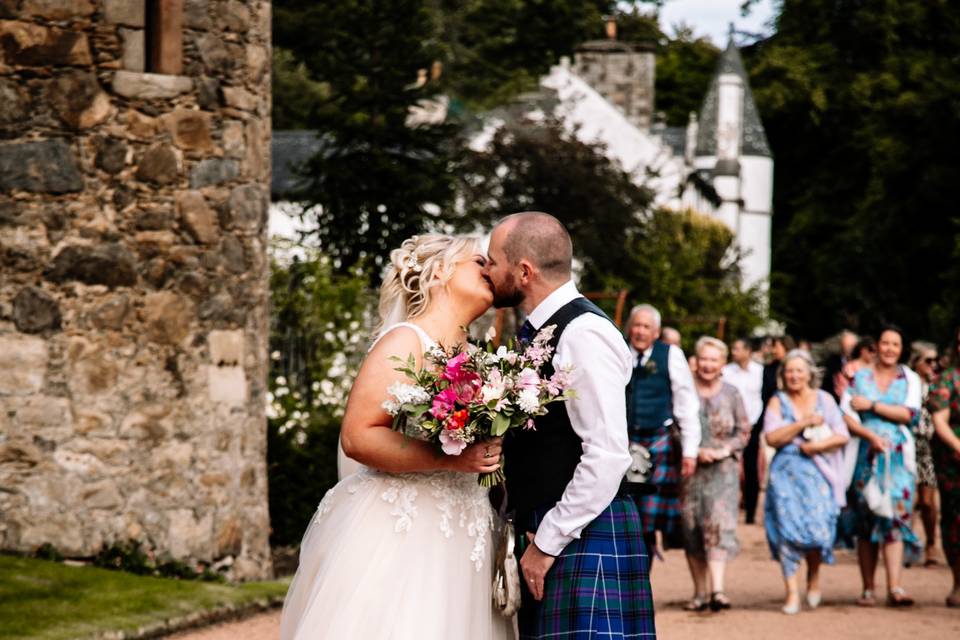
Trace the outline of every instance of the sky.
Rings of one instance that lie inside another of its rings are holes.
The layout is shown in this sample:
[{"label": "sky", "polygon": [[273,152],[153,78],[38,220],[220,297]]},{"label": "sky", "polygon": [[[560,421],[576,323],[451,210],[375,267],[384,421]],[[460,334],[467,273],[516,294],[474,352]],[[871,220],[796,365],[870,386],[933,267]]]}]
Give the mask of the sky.
[{"label": "sky", "polygon": [[773,16],[774,8],[774,0],[761,0],[752,7],[750,14],[746,17],[740,16],[740,6],[743,0],[666,0],[660,11],[660,20],[662,28],[668,33],[673,33],[672,25],[683,22],[693,27],[695,34],[708,36],[718,47],[726,45],[729,22],[734,22],[736,29],[744,32],[769,34],[772,30],[767,24]]}]

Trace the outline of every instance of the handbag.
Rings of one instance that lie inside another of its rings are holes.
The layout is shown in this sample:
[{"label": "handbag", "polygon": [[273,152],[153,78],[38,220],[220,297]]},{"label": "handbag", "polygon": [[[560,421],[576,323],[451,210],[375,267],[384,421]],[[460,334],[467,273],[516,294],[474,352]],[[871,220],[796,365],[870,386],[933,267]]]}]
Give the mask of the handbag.
[{"label": "handbag", "polygon": [[492,592],[493,606],[503,617],[511,617],[515,615],[521,604],[521,587],[518,563],[514,552],[516,543],[515,536],[515,531],[512,518],[507,518],[500,531],[495,559],[495,569]]},{"label": "handbag", "polygon": [[[893,500],[890,492],[891,478],[891,458],[889,453],[883,453],[885,470],[883,487],[881,485],[876,468],[863,489],[863,494],[869,508],[876,516],[889,519],[893,519]],[[879,456],[874,462],[875,468],[879,460]]]}]

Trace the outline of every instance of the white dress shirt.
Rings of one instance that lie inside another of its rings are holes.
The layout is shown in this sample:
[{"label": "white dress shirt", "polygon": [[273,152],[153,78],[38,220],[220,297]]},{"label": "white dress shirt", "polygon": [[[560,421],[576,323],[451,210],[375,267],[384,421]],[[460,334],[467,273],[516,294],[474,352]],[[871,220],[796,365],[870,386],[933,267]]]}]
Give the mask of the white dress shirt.
[{"label": "white dress shirt", "polygon": [[[573,429],[582,441],[582,456],[559,502],[545,515],[538,528],[534,542],[545,553],[556,556],[590,524],[615,498],[621,482],[632,461],[628,447],[625,399],[625,389],[630,379],[632,359],[621,334],[611,322],[593,313],[585,313],[571,321],[561,335],[552,361],[555,368],[573,365],[569,386],[576,391],[576,397],[566,402],[566,409]],[[572,280],[552,292],[527,318],[535,330],[539,330],[551,316],[563,306],[581,296]]]},{"label": "white dress shirt", "polygon": [[722,370],[722,379],[737,388],[743,400],[751,427],[757,423],[763,411],[762,396],[763,372],[763,365],[751,359],[746,369],[742,368],[738,363],[732,362],[724,366]]},{"label": "white dress shirt", "polygon": [[[688,362],[681,349],[675,345],[668,345],[668,370],[671,386],[673,416],[679,427],[681,434],[682,457],[693,458],[697,457],[702,435],[702,427],[700,421],[700,403]],[[652,345],[641,353],[631,346],[632,366],[645,365],[654,350]]]}]

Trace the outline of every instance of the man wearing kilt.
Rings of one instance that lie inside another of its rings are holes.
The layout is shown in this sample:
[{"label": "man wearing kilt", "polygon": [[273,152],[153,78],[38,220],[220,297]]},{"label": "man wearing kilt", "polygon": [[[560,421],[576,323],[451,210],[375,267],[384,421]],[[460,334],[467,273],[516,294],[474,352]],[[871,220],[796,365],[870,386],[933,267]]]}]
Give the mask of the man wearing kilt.
[{"label": "man wearing kilt", "polygon": [[682,546],[680,523],[680,483],[694,473],[702,431],[699,416],[699,401],[689,366],[680,347],[660,342],[661,315],[652,305],[639,305],[632,310],[628,322],[628,338],[633,357],[633,369],[626,396],[627,417],[632,450],[640,446],[649,453],[651,466],[647,480],[657,488],[657,493],[638,498],[646,548],[651,552],[656,549],[656,530],[661,532],[664,548],[678,548]]},{"label": "man wearing kilt", "polygon": [[655,638],[654,613],[649,578],[649,559],[644,548],[639,511],[621,481],[631,463],[623,394],[633,366],[630,353],[615,325],[594,305],[580,295],[571,279],[571,239],[561,223],[547,213],[527,212],[507,217],[496,226],[491,236],[486,274],[493,290],[496,307],[517,306],[529,316],[519,336],[527,340],[545,327],[553,326],[554,357],[542,375],[567,370],[577,398],[549,405],[549,413],[536,419],[533,428],[510,430],[504,442],[507,501],[516,523],[523,598],[517,620],[521,639]]}]

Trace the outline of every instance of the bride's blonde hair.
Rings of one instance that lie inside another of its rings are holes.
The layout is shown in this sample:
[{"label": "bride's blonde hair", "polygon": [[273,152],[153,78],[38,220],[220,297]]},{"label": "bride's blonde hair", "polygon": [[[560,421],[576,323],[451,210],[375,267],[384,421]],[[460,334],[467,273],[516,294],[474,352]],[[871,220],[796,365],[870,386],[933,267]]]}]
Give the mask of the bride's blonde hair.
[{"label": "bride's blonde hair", "polygon": [[453,275],[456,265],[481,252],[481,243],[477,237],[433,234],[412,236],[390,253],[390,262],[381,285],[379,305],[380,323],[374,334],[379,335],[397,323],[414,319],[423,314],[431,302],[434,289],[445,285]]}]

